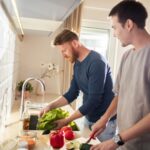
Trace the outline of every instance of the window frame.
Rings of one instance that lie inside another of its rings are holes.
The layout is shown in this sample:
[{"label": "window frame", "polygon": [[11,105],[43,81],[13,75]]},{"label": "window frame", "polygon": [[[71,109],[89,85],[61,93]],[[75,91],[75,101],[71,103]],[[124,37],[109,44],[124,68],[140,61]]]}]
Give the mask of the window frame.
[{"label": "window frame", "polygon": [[87,33],[89,32],[89,34],[92,33],[93,30],[93,34],[95,31],[95,33],[99,32],[99,34],[102,34],[103,32],[108,34],[108,41],[106,51],[106,56],[103,56],[107,58],[105,59],[108,59],[109,48],[110,34],[110,30],[108,29],[98,28],[94,27],[90,27],[82,26],[81,29],[80,35],[80,39],[82,42],[81,37],[84,32]]},{"label": "window frame", "polygon": [[109,30],[109,34],[110,32],[109,37],[110,35],[109,40],[109,42],[107,54],[107,59],[112,71],[113,80],[114,79],[116,78],[117,70],[117,63],[118,51],[117,53],[118,47],[118,40],[114,37],[112,28],[110,23],[108,19],[108,21],[96,20],[87,19],[83,19],[81,24],[81,28],[84,27],[96,28]]}]

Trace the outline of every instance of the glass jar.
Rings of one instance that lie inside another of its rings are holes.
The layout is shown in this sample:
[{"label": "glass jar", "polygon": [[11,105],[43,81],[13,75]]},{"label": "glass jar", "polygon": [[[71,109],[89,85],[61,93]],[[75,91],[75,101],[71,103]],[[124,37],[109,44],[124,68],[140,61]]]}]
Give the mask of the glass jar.
[{"label": "glass jar", "polygon": [[18,148],[27,148],[29,150],[35,149],[34,148],[36,144],[37,133],[32,131],[23,131],[19,133],[21,134],[18,136]]},{"label": "glass jar", "polygon": [[29,111],[28,113],[28,108],[25,108],[23,115],[23,130],[29,130],[30,116]]}]

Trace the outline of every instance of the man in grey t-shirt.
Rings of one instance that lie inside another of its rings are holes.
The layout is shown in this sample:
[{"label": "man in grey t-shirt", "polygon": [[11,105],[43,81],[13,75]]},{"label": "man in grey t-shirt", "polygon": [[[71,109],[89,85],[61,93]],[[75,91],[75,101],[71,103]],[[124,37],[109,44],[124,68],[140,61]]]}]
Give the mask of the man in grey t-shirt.
[{"label": "man in grey t-shirt", "polygon": [[150,37],[149,33],[145,29],[145,23],[147,16],[147,12],[144,6],[140,2],[127,0],[129,1],[123,1],[118,4],[111,10],[110,14],[112,23],[112,27],[114,30],[114,34],[121,42],[123,47],[132,44],[134,48],[126,52],[123,56],[114,89],[116,95],[114,99],[104,115],[97,121],[93,127],[93,134],[95,131],[95,136],[100,133],[105,129],[107,123],[110,117],[117,113],[117,120],[118,130],[119,134],[115,135],[113,139],[106,141],[92,147],[91,150],[145,150],[150,150],[150,88]]}]

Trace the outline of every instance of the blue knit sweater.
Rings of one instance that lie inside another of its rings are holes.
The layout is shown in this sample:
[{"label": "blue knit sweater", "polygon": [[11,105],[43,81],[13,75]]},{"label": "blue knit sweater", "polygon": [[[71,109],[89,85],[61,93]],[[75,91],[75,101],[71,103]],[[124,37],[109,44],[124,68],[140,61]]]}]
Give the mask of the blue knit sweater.
[{"label": "blue knit sweater", "polygon": [[110,67],[108,65],[105,59],[98,53],[94,51],[91,51],[88,55],[82,62],[76,61],[74,65],[74,73],[70,88],[69,89],[63,96],[68,100],[68,103],[70,103],[77,98],[78,95],[80,90],[83,92],[83,104],[79,109],[80,112],[91,122],[96,122],[104,113],[106,111],[114,96],[114,93],[112,92],[113,84],[112,80]]}]

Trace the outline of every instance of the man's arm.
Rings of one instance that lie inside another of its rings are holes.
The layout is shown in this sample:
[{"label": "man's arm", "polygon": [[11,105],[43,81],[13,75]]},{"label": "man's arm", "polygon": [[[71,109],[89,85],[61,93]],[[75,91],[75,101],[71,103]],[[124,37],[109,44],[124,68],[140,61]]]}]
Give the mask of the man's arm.
[{"label": "man's arm", "polygon": [[[110,118],[114,116],[116,113],[117,103],[118,97],[115,97],[112,102],[106,113],[100,118],[102,118],[107,121],[105,122],[107,123],[108,122]],[[62,118],[62,122],[65,121],[66,121],[65,125],[66,125],[72,121],[79,118],[83,117],[83,114],[78,110],[76,111],[70,116],[64,120]]]},{"label": "man's arm", "polygon": [[53,109],[67,105],[68,103],[67,99],[64,97],[63,96],[59,97],[59,98],[55,100],[50,103],[49,104],[50,109]]},{"label": "man's arm", "polygon": [[54,101],[51,102],[47,105],[49,106],[47,106],[40,112],[40,116],[41,116],[45,113],[52,109],[64,106],[76,99],[79,93],[79,89],[74,76],[73,77],[73,78],[71,82],[70,88],[69,89],[65,94]]},{"label": "man's arm", "polygon": [[105,113],[92,127],[92,133],[90,134],[96,133],[94,134],[95,136],[95,137],[101,133],[103,132],[103,131],[106,127],[106,125],[110,118],[114,116],[116,113],[118,100],[118,96],[115,96],[110,105]]},{"label": "man's arm", "polygon": [[126,142],[137,137],[141,136],[141,135],[149,133],[150,135],[150,113],[147,115],[142,119],[130,128],[120,133],[120,135],[123,141]]},{"label": "man's arm", "polygon": [[77,111],[75,111],[72,115],[67,118],[63,119],[61,119],[55,122],[57,124],[57,128],[55,129],[59,129],[64,126],[67,125],[74,120],[82,117],[83,116],[78,109]]},{"label": "man's arm", "polygon": [[69,89],[63,96],[68,102],[69,103],[73,102],[78,96],[79,94],[79,88],[74,75],[73,76],[73,80],[72,78],[71,84]]},{"label": "man's arm", "polygon": [[41,116],[47,112],[53,109],[67,105],[68,103],[67,99],[64,97],[62,96],[57,99],[49,103],[45,108],[41,110],[40,115]]},{"label": "man's arm", "polygon": [[118,100],[118,96],[115,96],[112,101],[110,105],[105,113],[102,117],[108,120],[109,120],[115,115],[116,115],[117,108]]},{"label": "man's arm", "polygon": [[[150,124],[149,126],[150,118],[150,113],[147,115],[142,119],[130,128],[125,130],[124,131],[120,133],[121,139],[122,137],[123,142],[128,142],[128,141],[143,135],[144,134],[149,134],[150,132]],[[116,150],[117,147],[120,147],[112,140],[114,139],[109,139],[111,140],[108,140],[94,146],[92,146],[91,150],[98,150],[96,149],[102,150],[100,149],[104,150],[102,149],[111,150]]]}]

